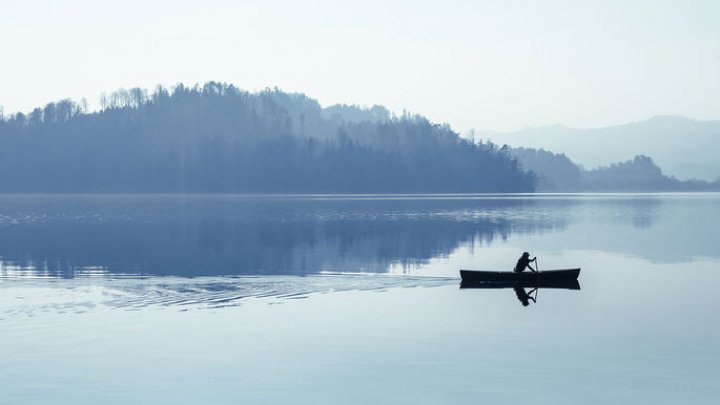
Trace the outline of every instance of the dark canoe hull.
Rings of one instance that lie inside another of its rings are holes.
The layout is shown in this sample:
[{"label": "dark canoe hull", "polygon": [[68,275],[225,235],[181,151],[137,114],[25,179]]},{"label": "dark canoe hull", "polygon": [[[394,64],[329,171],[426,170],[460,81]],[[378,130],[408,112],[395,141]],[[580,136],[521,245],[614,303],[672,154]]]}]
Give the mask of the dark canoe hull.
[{"label": "dark canoe hull", "polygon": [[463,289],[491,289],[514,288],[544,288],[557,289],[580,290],[580,285],[577,279],[573,280],[541,281],[524,282],[520,281],[516,282],[498,282],[476,281],[461,281],[460,288]]},{"label": "dark canoe hull", "polygon": [[574,269],[552,270],[537,272],[525,272],[519,273],[509,272],[460,270],[460,274],[463,284],[467,285],[474,284],[504,284],[508,286],[535,287],[535,286],[549,288],[555,285],[560,286],[554,288],[569,288],[567,286],[577,285],[577,279],[580,272],[580,268]]}]

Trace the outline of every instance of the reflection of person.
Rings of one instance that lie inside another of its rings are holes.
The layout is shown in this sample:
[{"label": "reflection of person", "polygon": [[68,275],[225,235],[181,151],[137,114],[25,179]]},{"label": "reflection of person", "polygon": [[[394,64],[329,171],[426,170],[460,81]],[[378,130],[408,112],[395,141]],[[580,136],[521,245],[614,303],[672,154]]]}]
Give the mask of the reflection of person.
[{"label": "reflection of person", "polygon": [[519,299],[523,306],[528,306],[529,304],[529,300],[531,300],[535,303],[536,302],[535,298],[531,297],[532,293],[537,290],[536,288],[532,289],[529,293],[525,291],[525,289],[521,287],[514,287],[514,290],[518,299]]},{"label": "reflection of person", "polygon": [[530,265],[531,262],[536,262],[537,258],[529,259],[529,255],[530,256],[528,252],[524,252],[520,258],[519,258],[515,267],[513,271],[517,273],[523,272],[526,268],[529,268],[532,272],[536,272],[536,270],[531,266]]}]

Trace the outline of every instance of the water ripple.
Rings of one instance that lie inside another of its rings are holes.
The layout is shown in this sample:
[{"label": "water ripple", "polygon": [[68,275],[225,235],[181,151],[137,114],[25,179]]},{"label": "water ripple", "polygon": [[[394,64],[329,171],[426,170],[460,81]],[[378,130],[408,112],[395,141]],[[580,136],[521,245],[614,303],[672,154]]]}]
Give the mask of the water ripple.
[{"label": "water ripple", "polygon": [[392,288],[433,287],[457,283],[457,279],[441,277],[422,277],[364,274],[358,275],[336,274],[324,274],[309,276],[261,276],[188,278],[174,277],[120,277],[101,279],[14,280],[0,280],[0,290],[7,299],[0,301],[0,319],[21,315],[33,316],[38,313],[83,313],[98,307],[132,310],[144,308],[216,308],[240,305],[250,299],[263,299],[271,303],[307,298],[313,295],[351,291],[381,291]]}]

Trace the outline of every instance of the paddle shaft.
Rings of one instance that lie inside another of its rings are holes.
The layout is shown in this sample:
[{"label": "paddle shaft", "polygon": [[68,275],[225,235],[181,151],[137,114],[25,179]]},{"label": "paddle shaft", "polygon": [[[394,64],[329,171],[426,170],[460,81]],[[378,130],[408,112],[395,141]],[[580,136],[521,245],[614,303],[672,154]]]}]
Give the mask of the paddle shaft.
[{"label": "paddle shaft", "polygon": [[539,266],[539,262],[537,261],[537,257],[535,257],[536,267],[536,273],[537,285],[535,293],[536,293],[535,299],[535,303],[537,303],[537,298],[539,290],[539,273],[540,271]]}]

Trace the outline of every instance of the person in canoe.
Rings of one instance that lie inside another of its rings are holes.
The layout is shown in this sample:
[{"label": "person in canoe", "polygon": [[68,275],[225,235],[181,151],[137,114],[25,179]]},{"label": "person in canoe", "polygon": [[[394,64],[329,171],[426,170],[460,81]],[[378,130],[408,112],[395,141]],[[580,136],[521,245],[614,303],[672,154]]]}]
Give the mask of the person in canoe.
[{"label": "person in canoe", "polygon": [[530,259],[530,255],[528,252],[524,252],[518,260],[516,265],[513,271],[517,273],[521,273],[528,267],[532,272],[536,272],[537,270],[533,268],[529,263],[537,261],[537,257]]}]

